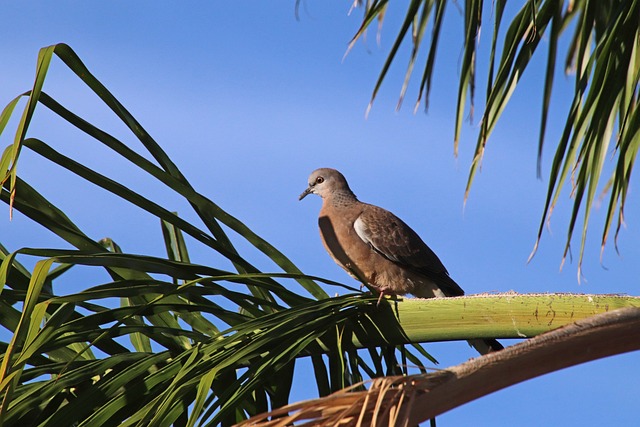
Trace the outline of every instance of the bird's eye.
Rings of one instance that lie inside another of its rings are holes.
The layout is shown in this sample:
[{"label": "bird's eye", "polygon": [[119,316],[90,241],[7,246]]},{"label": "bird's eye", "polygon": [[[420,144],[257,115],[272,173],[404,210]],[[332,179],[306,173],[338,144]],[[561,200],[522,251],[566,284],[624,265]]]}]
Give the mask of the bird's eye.
[{"label": "bird's eye", "polygon": [[316,184],[320,184],[324,182],[324,178],[320,176],[316,178],[315,182]]}]

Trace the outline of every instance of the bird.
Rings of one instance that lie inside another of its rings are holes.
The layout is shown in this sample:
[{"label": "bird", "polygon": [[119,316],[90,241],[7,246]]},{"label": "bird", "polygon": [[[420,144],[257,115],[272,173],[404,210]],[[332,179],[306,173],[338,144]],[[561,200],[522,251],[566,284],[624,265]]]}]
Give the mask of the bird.
[{"label": "bird", "polygon": [[[334,261],[356,280],[363,281],[380,293],[378,305],[385,294],[392,296],[410,294],[422,298],[463,296],[465,292],[450,276],[442,262],[414,230],[394,214],[380,207],[359,201],[349,186],[343,174],[333,168],[320,168],[312,172],[308,179],[308,186],[299,197],[300,201],[310,194],[321,196],[323,202],[319,215],[318,222],[323,245]],[[496,339],[474,339],[467,342],[482,354],[500,350],[504,348]]]}]

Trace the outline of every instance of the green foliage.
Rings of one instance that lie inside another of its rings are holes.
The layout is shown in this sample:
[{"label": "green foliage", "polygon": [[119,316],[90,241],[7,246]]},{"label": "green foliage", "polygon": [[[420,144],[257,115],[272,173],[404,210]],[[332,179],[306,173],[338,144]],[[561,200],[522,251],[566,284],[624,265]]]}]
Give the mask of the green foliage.
[{"label": "green foliage", "polygon": [[[13,142],[0,158],[2,190],[0,200],[59,237],[76,249],[21,249],[11,252],[0,245],[0,324],[14,333],[9,342],[1,342],[3,355],[0,366],[0,425],[229,425],[253,415],[288,403],[297,357],[311,357],[320,396],[370,377],[407,372],[405,360],[421,365],[420,358],[384,336],[369,316],[376,298],[358,293],[330,299],[319,283],[358,291],[343,285],[302,274],[287,257],[195,189],[143,127],[93,75],[67,45],[61,44],[41,49],[33,89],[11,101],[0,117],[0,132],[4,130],[21,98],[27,99]],[[17,173],[20,155],[24,149],[159,219],[166,252],[166,257],[129,254],[108,238],[97,242],[86,235],[52,200],[48,200]],[[26,137],[37,107],[43,106],[80,131],[93,143],[102,144],[188,202],[202,224],[191,223],[140,193],[86,166],[42,140]],[[110,134],[83,119],[42,90],[46,75],[54,54],[124,123],[147,152],[140,154]],[[78,293],[61,294],[70,268],[84,265],[111,277],[107,282],[88,285]],[[222,257],[236,271],[191,263],[185,236]],[[240,254],[231,239],[247,241],[271,261],[276,273],[263,273]],[[383,349],[357,350],[353,342],[374,342]],[[32,273],[22,266],[20,259],[37,260]],[[386,329],[401,331],[396,321]],[[235,233],[229,237],[223,226]]]},{"label": "green foliage", "polygon": [[[614,218],[617,218],[616,237],[624,220],[624,209],[633,167],[640,143],[640,110],[638,104],[640,73],[640,0],[585,1],[526,0],[504,32],[502,28],[506,0],[498,0],[485,7],[484,1],[462,1],[465,36],[461,64],[455,127],[454,148],[456,152],[468,99],[473,116],[476,81],[476,60],[481,51],[479,38],[484,14],[493,17],[493,29],[486,86],[486,102],[465,194],[465,200],[482,160],[489,137],[540,44],[548,46],[546,74],[544,81],[538,150],[538,171],[539,175],[560,39],[564,32],[573,31],[565,60],[565,72],[574,74],[575,87],[572,104],[566,116],[565,129],[559,138],[549,177],[549,187],[533,255],[538,245],[545,223],[550,217],[566,182],[571,181],[571,195],[574,199],[563,258],[568,254],[580,209],[584,212],[578,268],[579,279],[591,210],[602,177],[607,153],[611,154],[617,164],[603,187],[610,195],[601,241],[604,250]],[[405,79],[400,94],[400,106],[428,27],[431,26],[431,40],[419,88],[416,109],[423,97],[428,108],[432,76],[446,0],[411,0],[407,8],[407,13],[373,91],[373,101],[403,41],[410,36],[412,47]],[[365,17],[350,46],[362,36],[376,19],[382,21],[390,2],[386,0],[374,0],[365,2]]]}]

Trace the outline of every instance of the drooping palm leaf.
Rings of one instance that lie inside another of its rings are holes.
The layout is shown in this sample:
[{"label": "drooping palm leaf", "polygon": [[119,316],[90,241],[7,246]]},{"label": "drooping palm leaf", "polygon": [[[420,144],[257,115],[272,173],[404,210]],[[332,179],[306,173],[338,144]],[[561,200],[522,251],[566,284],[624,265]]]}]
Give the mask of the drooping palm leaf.
[{"label": "drooping palm leaf", "polygon": [[[591,209],[599,188],[611,192],[601,239],[602,249],[606,245],[613,220],[617,218],[616,237],[624,220],[624,208],[640,138],[640,123],[638,117],[638,100],[640,89],[640,62],[638,52],[640,41],[640,0],[624,1],[620,0],[592,1],[531,0],[524,2],[503,33],[502,26],[506,1],[491,2],[490,6],[481,1],[468,0],[462,3],[465,35],[460,71],[453,149],[456,153],[468,99],[470,103],[470,115],[474,112],[476,58],[484,52],[480,38],[483,16],[493,18],[493,24],[485,104],[465,194],[466,200],[483,157],[486,144],[533,56],[542,54],[540,47],[546,47],[547,63],[544,80],[538,146],[538,174],[540,174],[557,59],[561,37],[571,37],[566,53],[565,70],[575,76],[574,102],[566,113],[566,126],[562,135],[552,135],[558,144],[549,174],[549,187],[533,255],[538,247],[544,225],[548,221],[565,183],[571,178],[571,194],[574,198],[572,215],[569,224],[563,262],[569,250],[580,210],[584,211],[578,266],[578,278],[580,273]],[[372,102],[402,44],[408,37],[408,24],[414,25],[411,41],[412,48],[407,71],[400,93],[400,99],[404,98],[409,78],[414,68],[417,51],[423,43],[423,35],[430,24],[433,29],[431,43],[419,89],[418,102],[424,98],[425,105],[429,106],[429,90],[445,1],[421,0],[407,4],[407,13],[373,90]],[[382,19],[384,10],[391,4],[381,0],[363,3],[365,10],[363,21],[351,44],[362,36],[376,18]],[[613,153],[616,165],[607,184],[603,186],[601,180],[607,153]],[[608,149],[614,141],[615,150]]]}]

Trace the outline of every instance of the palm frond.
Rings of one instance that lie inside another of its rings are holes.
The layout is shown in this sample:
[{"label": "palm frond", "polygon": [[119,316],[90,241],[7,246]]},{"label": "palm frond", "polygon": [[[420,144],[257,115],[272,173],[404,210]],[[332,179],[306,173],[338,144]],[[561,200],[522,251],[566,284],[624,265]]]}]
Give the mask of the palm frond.
[{"label": "palm frond", "polygon": [[[606,245],[613,221],[617,218],[616,239],[624,219],[624,209],[639,142],[638,104],[640,77],[638,50],[640,43],[640,1],[591,1],[529,0],[518,10],[502,35],[505,1],[494,2],[490,11],[484,11],[484,1],[468,1],[463,3],[464,43],[459,82],[454,137],[454,150],[457,154],[463,119],[467,111],[472,118],[475,102],[476,58],[483,53],[479,38],[484,14],[490,14],[494,21],[490,52],[485,104],[464,197],[469,197],[472,184],[480,167],[489,138],[531,61],[541,46],[546,46],[547,52],[538,143],[538,176],[542,173],[542,159],[561,37],[568,31],[573,31],[566,53],[565,70],[575,75],[573,104],[567,112],[564,132],[557,136],[557,148],[549,173],[549,185],[537,237],[531,257],[535,254],[545,225],[552,213],[565,184],[571,178],[570,194],[574,199],[562,263],[569,251],[580,211],[584,211],[577,270],[580,278],[591,208],[599,188],[611,192],[601,239],[602,249]],[[400,92],[400,102],[404,97],[428,24],[432,26],[432,36],[417,99],[429,105],[429,92],[445,2],[424,0],[409,2],[407,13],[373,90],[372,102],[378,92],[402,44],[408,37],[409,24],[413,22],[412,47],[408,68]],[[352,44],[363,35],[370,24],[389,6],[387,2],[377,1],[364,4],[365,16]],[[605,157],[610,152],[616,164],[606,185],[602,186],[602,176],[607,167]]]},{"label": "palm frond", "polygon": [[[375,298],[359,294],[330,299],[323,285],[358,292],[355,288],[303,274],[286,256],[195,189],[155,141],[81,61],[68,45],[61,44],[41,49],[33,89],[11,101],[0,117],[3,132],[21,98],[27,101],[12,144],[2,153],[0,200],[71,245],[72,249],[22,248],[11,252],[0,246],[1,324],[14,333],[10,341],[0,343],[4,353],[0,361],[0,424],[67,425],[161,425],[230,424],[288,402],[297,357],[312,357],[321,396],[360,381],[368,374],[400,373],[400,359],[419,359],[395,337],[384,338],[387,331],[402,330],[396,322],[379,331],[367,315]],[[104,190],[158,220],[167,257],[132,254],[108,237],[95,242],[54,201],[44,197],[17,172],[21,151],[27,150],[83,181]],[[190,222],[151,198],[75,160],[74,153],[64,153],[45,141],[27,136],[38,104],[81,131],[89,142],[103,145],[189,203],[201,224]],[[68,109],[43,91],[44,79],[55,54],[123,122],[145,150],[142,154]],[[224,267],[212,267],[191,262],[184,235],[226,260]],[[233,239],[248,242],[273,263],[275,272],[262,272],[237,251]],[[96,274],[76,293],[59,293],[74,265],[90,268]],[[360,349],[362,341],[390,347],[384,354]],[[37,266],[31,272],[20,264],[26,258]],[[235,233],[229,236],[223,226]]]}]

